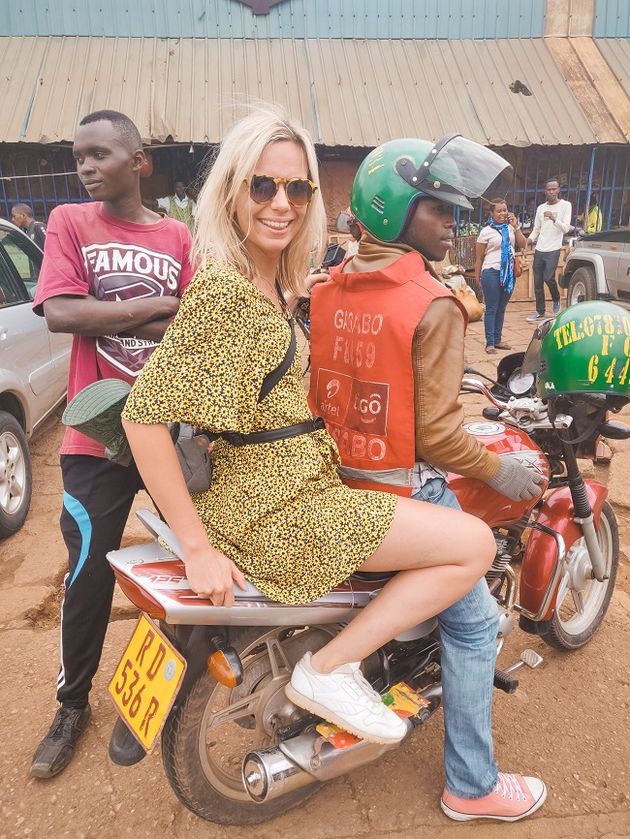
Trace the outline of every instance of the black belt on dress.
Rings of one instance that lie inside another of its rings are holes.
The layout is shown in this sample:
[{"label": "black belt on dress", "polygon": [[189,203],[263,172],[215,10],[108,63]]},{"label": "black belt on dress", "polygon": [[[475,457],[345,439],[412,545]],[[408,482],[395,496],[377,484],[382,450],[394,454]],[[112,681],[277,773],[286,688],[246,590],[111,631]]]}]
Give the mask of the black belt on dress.
[{"label": "black belt on dress", "polygon": [[238,447],[249,445],[271,442],[294,437],[325,429],[325,421],[320,417],[315,417],[314,419],[301,423],[279,428],[246,434],[242,434],[237,432],[226,432],[216,435],[211,435],[212,439],[224,439],[232,445]]}]

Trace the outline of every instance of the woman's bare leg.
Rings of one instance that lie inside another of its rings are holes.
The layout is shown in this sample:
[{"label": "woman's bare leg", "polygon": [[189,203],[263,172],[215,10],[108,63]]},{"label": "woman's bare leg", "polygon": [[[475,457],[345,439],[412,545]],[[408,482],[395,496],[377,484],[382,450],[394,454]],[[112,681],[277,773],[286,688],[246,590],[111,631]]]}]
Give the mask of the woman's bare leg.
[{"label": "woman's bare leg", "polygon": [[379,548],[360,568],[364,571],[383,571],[400,570],[399,574],[387,583],[382,592],[340,633],[312,657],[312,666],[320,672],[326,673],[343,664],[363,659],[401,632],[439,613],[465,595],[485,573],[492,561],[496,547],[491,531],[483,522],[465,513],[420,502],[400,498],[391,527]]}]

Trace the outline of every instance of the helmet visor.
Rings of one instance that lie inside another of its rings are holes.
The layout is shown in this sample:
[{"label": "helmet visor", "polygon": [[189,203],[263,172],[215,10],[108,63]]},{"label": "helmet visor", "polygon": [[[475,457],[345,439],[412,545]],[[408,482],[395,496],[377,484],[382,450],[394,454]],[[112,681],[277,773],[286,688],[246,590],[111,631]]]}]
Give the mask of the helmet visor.
[{"label": "helmet visor", "polygon": [[505,197],[511,186],[513,177],[513,170],[510,164],[495,152],[473,141],[458,135],[448,135],[434,145],[425,161],[416,169],[411,158],[401,158],[396,165],[397,171],[405,181],[424,193],[464,207],[471,207],[469,199],[484,197],[488,199]]},{"label": "helmet visor", "polygon": [[539,374],[541,366],[540,361],[540,350],[543,339],[549,332],[554,322],[554,318],[549,318],[537,326],[525,354],[521,368],[521,373]]}]

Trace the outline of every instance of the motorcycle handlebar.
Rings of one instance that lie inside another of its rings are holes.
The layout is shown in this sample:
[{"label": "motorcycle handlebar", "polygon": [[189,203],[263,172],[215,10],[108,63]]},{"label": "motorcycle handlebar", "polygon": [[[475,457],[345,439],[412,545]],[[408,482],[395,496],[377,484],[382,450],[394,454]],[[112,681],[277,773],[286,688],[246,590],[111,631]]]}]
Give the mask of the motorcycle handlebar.
[{"label": "motorcycle handlebar", "polygon": [[507,404],[501,401],[479,380],[465,375],[462,379],[462,389],[471,392],[476,392],[483,395],[494,405],[501,410],[506,410]]}]

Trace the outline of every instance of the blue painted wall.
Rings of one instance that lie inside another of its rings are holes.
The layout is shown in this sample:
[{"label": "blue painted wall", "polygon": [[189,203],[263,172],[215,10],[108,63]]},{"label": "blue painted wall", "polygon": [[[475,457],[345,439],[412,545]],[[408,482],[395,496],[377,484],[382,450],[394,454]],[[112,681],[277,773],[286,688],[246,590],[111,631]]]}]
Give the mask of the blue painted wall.
[{"label": "blue painted wall", "polygon": [[[140,37],[267,38],[383,38],[400,39],[519,38],[542,37],[544,33],[545,0],[283,0],[266,15],[255,16],[249,8],[237,0],[0,0],[0,35],[78,35]],[[621,9],[629,0],[616,0]]]},{"label": "blue painted wall", "polygon": [[630,0],[596,0],[595,7],[594,37],[615,37],[630,38]]}]

